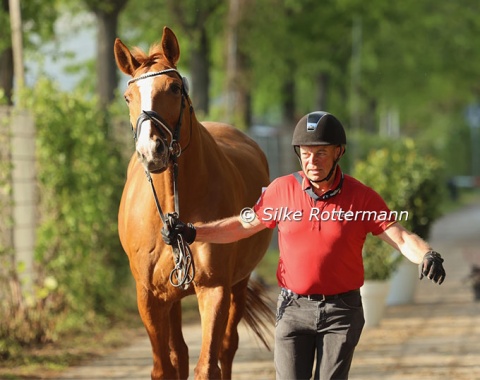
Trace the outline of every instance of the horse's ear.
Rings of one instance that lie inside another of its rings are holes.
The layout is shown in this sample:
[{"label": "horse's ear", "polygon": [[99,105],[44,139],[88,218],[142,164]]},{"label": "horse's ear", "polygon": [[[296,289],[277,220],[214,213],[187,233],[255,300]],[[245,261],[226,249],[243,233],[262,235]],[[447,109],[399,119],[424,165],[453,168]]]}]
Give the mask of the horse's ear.
[{"label": "horse's ear", "polygon": [[171,64],[175,66],[179,59],[180,55],[180,51],[178,41],[173,31],[169,28],[165,26],[163,30],[163,34],[161,43],[164,55]]},{"label": "horse's ear", "polygon": [[117,37],[114,44],[114,52],[115,58],[117,65],[122,72],[128,75],[133,76],[136,70],[140,65],[140,64],[133,56],[130,51],[124,43]]}]

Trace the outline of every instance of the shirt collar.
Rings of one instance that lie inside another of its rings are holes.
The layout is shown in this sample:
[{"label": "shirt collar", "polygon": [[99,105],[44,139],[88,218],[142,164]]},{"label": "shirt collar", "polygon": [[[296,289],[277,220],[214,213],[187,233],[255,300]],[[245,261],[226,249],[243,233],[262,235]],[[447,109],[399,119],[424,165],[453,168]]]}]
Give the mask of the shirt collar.
[{"label": "shirt collar", "polygon": [[323,194],[319,196],[314,192],[313,187],[311,183],[308,179],[303,171],[300,171],[300,175],[302,176],[302,190],[304,191],[312,198],[316,201],[319,200],[325,200],[341,192],[341,188],[343,184],[343,173],[341,170],[340,166],[337,165],[337,169],[335,173],[335,178],[333,183],[330,189]]},{"label": "shirt collar", "polygon": [[[343,175],[343,173],[340,167],[340,166],[337,165],[337,169],[335,173],[335,178],[331,188],[326,191],[337,188]],[[306,191],[308,189],[313,187],[311,183],[303,171],[299,171],[303,179],[302,182],[302,190]]]}]

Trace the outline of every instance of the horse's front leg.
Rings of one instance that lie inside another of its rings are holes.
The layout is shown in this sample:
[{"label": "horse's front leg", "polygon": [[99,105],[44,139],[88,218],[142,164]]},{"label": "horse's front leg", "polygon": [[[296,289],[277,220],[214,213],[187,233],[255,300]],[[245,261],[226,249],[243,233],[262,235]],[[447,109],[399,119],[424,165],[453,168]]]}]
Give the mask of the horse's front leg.
[{"label": "horse's front leg", "polygon": [[170,353],[170,357],[172,364],[177,370],[177,375],[179,379],[187,379],[189,375],[189,357],[188,348],[185,342],[182,331],[182,313],[181,302],[179,301],[173,303],[170,313],[170,324],[169,345],[171,350]]},{"label": "horse's front leg", "polygon": [[162,302],[140,284],[137,284],[137,303],[139,312],[144,325],[147,331],[151,343],[153,358],[153,368],[151,372],[151,376],[152,380],[169,379],[178,379],[177,369],[173,365],[170,358],[169,337],[169,319],[170,305]]},{"label": "horse's front leg", "polygon": [[232,287],[231,298],[228,321],[220,352],[219,358],[222,372],[222,379],[231,379],[233,361],[239,345],[238,325],[242,318],[246,305],[246,289],[248,285],[249,277],[248,277]]},{"label": "horse's front leg", "polygon": [[199,359],[194,371],[195,379],[199,380],[206,379],[222,379],[221,371],[218,365],[220,347],[224,336],[228,318],[230,299],[230,290],[222,286],[218,286],[214,288],[204,288],[197,290],[198,303],[201,316],[202,334],[202,342]]}]

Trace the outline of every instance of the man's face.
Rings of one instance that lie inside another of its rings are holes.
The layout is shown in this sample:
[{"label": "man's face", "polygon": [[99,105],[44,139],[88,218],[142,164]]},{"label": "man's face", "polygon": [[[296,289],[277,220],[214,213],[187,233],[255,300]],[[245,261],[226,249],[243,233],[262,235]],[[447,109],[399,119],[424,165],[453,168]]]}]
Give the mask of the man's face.
[{"label": "man's face", "polygon": [[314,146],[300,146],[300,157],[303,170],[307,177],[312,181],[320,181],[326,177],[331,169],[334,162],[341,152],[341,147],[330,145],[316,145]]}]

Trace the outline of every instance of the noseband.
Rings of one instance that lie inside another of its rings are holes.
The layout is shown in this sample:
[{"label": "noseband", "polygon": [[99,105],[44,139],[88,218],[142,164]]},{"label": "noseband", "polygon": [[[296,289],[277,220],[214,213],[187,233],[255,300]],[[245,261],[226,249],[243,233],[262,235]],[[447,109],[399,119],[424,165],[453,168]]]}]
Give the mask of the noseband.
[{"label": "noseband", "polygon": [[[174,194],[175,212],[172,214],[164,214],[159,201],[157,195],[150,172],[145,167],[145,172],[147,179],[151,186],[157,210],[162,221],[168,228],[172,227],[170,221],[173,217],[178,219],[179,211],[179,200],[177,186],[178,166],[177,159],[181,155],[182,151],[179,141],[182,118],[185,105],[185,99],[188,99],[188,83],[185,77],[182,77],[176,69],[171,68],[155,72],[150,72],[129,80],[127,85],[146,78],[162,75],[171,72],[176,73],[182,81],[182,98],[180,112],[177,123],[173,131],[159,114],[154,111],[142,111],[136,122],[136,127],[134,130],[132,124],[133,136],[136,144],[143,122],[149,120],[159,133],[163,142],[168,147],[168,160],[172,165],[173,188]],[[171,284],[176,287],[182,287],[187,290],[195,275],[195,269],[193,261],[193,257],[189,245],[184,240],[182,235],[178,235],[176,244],[172,245],[174,257],[174,268],[171,272],[169,278]],[[190,137],[183,151],[187,148],[191,140],[192,126],[192,118],[193,108],[189,100],[190,108]],[[170,143],[167,142],[169,137]]]},{"label": "noseband", "polygon": [[[182,150],[180,145],[178,141],[178,137],[181,125],[181,119],[183,111],[184,105],[183,96],[182,99],[182,105],[179,120],[175,129],[177,133],[173,134],[170,129],[166,126],[165,122],[161,118],[159,114],[154,111],[142,111],[137,120],[135,130],[133,130],[133,136],[136,143],[138,135],[139,136],[143,122],[150,120],[155,127],[158,131],[165,146],[169,147],[168,151],[169,159],[175,159],[179,157]],[[170,143],[167,141],[170,140]]]}]

